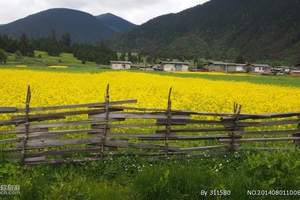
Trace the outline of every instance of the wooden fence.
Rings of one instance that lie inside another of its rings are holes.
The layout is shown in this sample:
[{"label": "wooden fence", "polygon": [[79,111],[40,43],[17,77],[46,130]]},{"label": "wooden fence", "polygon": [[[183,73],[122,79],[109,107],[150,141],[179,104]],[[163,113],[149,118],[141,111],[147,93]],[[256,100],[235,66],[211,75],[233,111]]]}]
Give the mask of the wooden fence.
[{"label": "wooden fence", "polygon": [[28,89],[24,108],[8,107],[0,107],[0,118],[2,114],[6,120],[0,120],[0,153],[9,159],[19,161],[23,164],[30,165],[44,163],[58,163],[92,161],[100,160],[108,156],[133,155],[140,156],[152,156],[193,155],[198,152],[224,150],[228,151],[249,150],[278,150],[293,149],[300,146],[300,112],[290,113],[262,114],[243,114],[241,110],[242,106],[235,103],[232,113],[216,113],[185,111],[172,109],[172,103],[171,99],[172,89],[170,89],[166,109],[157,109],[141,108],[127,105],[136,104],[137,100],[127,100],[111,101],[109,94],[109,84],[106,90],[104,102],[83,104],[42,107],[30,107],[31,93],[30,86]]}]

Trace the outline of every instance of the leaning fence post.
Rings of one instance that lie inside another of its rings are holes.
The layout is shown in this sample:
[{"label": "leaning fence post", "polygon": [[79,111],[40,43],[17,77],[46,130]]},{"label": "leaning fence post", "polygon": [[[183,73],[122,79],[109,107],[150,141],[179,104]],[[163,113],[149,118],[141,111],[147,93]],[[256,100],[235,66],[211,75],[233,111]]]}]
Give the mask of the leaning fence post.
[{"label": "leaning fence post", "polygon": [[30,85],[28,85],[26,97],[25,108],[25,124],[24,122],[25,128],[25,137],[23,138],[22,155],[21,163],[24,164],[25,164],[26,149],[27,143],[29,136],[30,121],[29,118],[30,107],[31,95],[31,90]]},{"label": "leaning fence post", "polygon": [[[297,129],[299,132],[295,133],[293,136],[297,138],[300,138],[300,122],[299,124],[298,122]],[[294,140],[294,142],[296,146],[296,147],[300,147],[300,140]],[[299,121],[300,120],[300,116],[298,116]]]},{"label": "leaning fence post", "polygon": [[241,129],[239,128],[237,123],[238,123],[240,116],[242,105],[240,105],[236,103],[234,103],[233,112],[234,110],[234,116],[226,120],[229,120],[229,124],[227,121],[225,127],[229,129],[230,144],[229,149],[231,151],[235,151],[236,149],[236,139],[238,136],[234,133],[237,131]]},{"label": "leaning fence post", "polygon": [[101,152],[102,150],[102,156],[104,153],[105,147],[107,135],[109,131],[109,115],[110,93],[110,85],[108,84],[106,88],[105,99],[105,108],[104,106],[105,111],[105,115],[104,128],[103,126],[104,130],[102,131],[104,131],[102,144]]},{"label": "leaning fence post", "polygon": [[168,142],[169,138],[169,137],[171,133],[172,115],[172,102],[171,98],[172,92],[172,86],[169,90],[168,101],[167,105],[166,120],[167,118],[166,122],[166,126],[165,139],[165,151],[168,155],[169,151],[169,143],[168,145],[169,141]]}]

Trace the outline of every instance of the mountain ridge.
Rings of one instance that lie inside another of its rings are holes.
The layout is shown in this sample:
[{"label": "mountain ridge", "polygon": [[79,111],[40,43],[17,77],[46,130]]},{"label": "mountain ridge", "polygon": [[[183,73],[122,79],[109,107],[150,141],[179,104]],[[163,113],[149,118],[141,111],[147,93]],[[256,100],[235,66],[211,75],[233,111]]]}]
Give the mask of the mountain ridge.
[{"label": "mountain ridge", "polygon": [[109,27],[116,32],[126,32],[136,27],[136,25],[122,18],[111,13],[105,13],[97,16],[94,16],[104,24]]},{"label": "mountain ridge", "polygon": [[[20,37],[21,34],[25,33],[28,37],[32,38],[36,38],[49,37],[53,31],[56,33],[57,37],[59,37],[65,33],[70,33],[73,41],[81,43],[96,43],[107,39],[113,36],[117,32],[109,26],[104,21],[106,20],[100,20],[96,17],[88,13],[81,11],[72,9],[64,8],[53,8],[33,14],[23,18],[4,25],[0,25],[0,34],[5,34],[16,37]],[[121,18],[118,18],[118,23],[122,25]],[[124,30],[120,27],[119,32],[121,32]]]}]

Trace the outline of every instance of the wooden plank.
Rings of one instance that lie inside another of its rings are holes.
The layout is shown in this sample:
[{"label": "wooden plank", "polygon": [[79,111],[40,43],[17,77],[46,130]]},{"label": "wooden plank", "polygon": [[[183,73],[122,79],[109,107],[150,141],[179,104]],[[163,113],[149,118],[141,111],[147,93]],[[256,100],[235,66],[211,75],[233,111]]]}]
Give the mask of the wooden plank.
[{"label": "wooden plank", "polygon": [[155,123],[135,123],[133,124],[111,124],[107,126],[110,128],[120,128],[124,129],[133,128],[151,128],[161,126],[165,126],[163,125],[158,125]]},{"label": "wooden plank", "polygon": [[0,107],[0,114],[3,113],[16,113],[17,112],[17,108],[15,107]]},{"label": "wooden plank", "polygon": [[96,158],[90,158],[74,159],[52,159],[41,161],[29,161],[25,163],[25,164],[29,166],[31,165],[48,164],[58,164],[75,163],[81,163],[86,162],[99,161],[104,159],[102,158],[94,157]]},{"label": "wooden plank", "polygon": [[226,145],[217,145],[213,146],[209,146],[195,147],[185,148],[181,148],[180,151],[197,151],[212,150],[222,148],[224,148],[228,146]]},{"label": "wooden plank", "polygon": [[277,113],[261,114],[253,114],[255,115],[247,114],[241,114],[240,120],[241,118],[241,120],[252,119],[262,119],[279,118],[296,117],[300,115],[300,113],[298,112],[290,112],[288,113]]},{"label": "wooden plank", "polygon": [[[300,140],[300,137],[282,137],[280,138],[248,138],[238,139],[234,140],[237,142],[282,142],[287,141]],[[221,139],[218,141],[223,142],[231,142],[231,140],[227,139]]]},{"label": "wooden plank", "polygon": [[[78,108],[100,108],[104,107],[104,103],[89,103],[85,104],[81,104],[63,105],[56,106],[38,107],[31,107],[30,110],[31,112],[42,111],[58,110]],[[112,101],[111,100],[110,105],[126,104],[137,103],[137,100],[131,99],[130,100],[126,100]],[[25,112],[25,109],[18,109],[18,112]]]},{"label": "wooden plank", "polygon": [[[48,120],[48,118],[53,118],[57,117],[58,118],[68,116],[81,115],[85,114],[94,115],[102,113],[106,112],[105,111],[105,109],[94,109],[90,110],[86,110],[74,111],[58,112],[54,113],[38,114],[33,114],[29,115],[29,120],[32,121],[37,121]],[[17,121],[21,121],[25,120],[26,115],[23,115],[19,116],[13,117],[13,120]],[[113,110],[113,109],[109,111],[121,111],[119,110]]]},{"label": "wooden plank", "polygon": [[44,156],[39,156],[41,157],[36,157],[24,158],[24,162],[26,163],[31,162],[39,162],[47,160],[46,159],[46,157]]},{"label": "wooden plank", "polygon": [[151,112],[165,112],[165,110],[163,109],[147,108],[132,107],[126,106],[111,106],[111,108],[116,108],[126,110],[136,111]]},{"label": "wooden plank", "polygon": [[[31,124],[30,129],[31,130],[49,128],[55,128],[71,126],[75,126],[88,125],[95,124],[100,125],[104,124],[104,121],[96,120],[80,120],[76,121],[66,121],[62,122],[46,123],[35,124]],[[22,131],[25,129],[23,128],[19,128],[18,131]]]},{"label": "wooden plank", "polygon": [[102,149],[99,147],[94,147],[92,148],[73,148],[61,150],[48,150],[40,152],[32,153],[26,153],[26,156],[29,157],[37,157],[51,155],[64,155],[68,154],[85,153],[98,152]]},{"label": "wooden plank", "polygon": [[7,135],[16,134],[17,131],[15,130],[8,130],[6,131],[0,131],[0,135]]},{"label": "wooden plank", "polygon": [[[61,120],[67,118],[64,116],[45,116],[45,117],[38,119],[40,118],[33,119],[29,119],[29,122],[43,121],[54,120]],[[24,117],[20,118],[18,118],[10,120],[12,121],[12,125],[15,125],[22,124],[26,123],[26,121]]]},{"label": "wooden plank", "polygon": [[236,124],[240,127],[253,127],[251,126],[257,127],[268,126],[281,125],[296,124],[300,123],[300,120],[298,119],[294,119],[290,120],[278,120],[274,121],[260,122],[239,122]]},{"label": "wooden plank", "polygon": [[[157,149],[164,150],[165,148],[165,146],[163,145],[147,144],[143,143],[130,143],[122,141],[117,141],[118,140],[114,141],[107,141],[105,145],[105,146],[110,147],[125,148],[129,148],[146,149],[153,149],[151,150]],[[169,147],[169,150],[172,151],[177,151],[180,149],[177,147]]]},{"label": "wooden plank", "polygon": [[[214,140],[230,138],[229,136],[173,136],[171,135],[167,138],[170,140]],[[141,140],[163,140],[166,138],[162,135],[158,136],[154,135],[149,136],[145,135],[137,135],[136,137]],[[116,136],[114,135],[110,136],[112,137]]]},{"label": "wooden plank", "polygon": [[[177,110],[173,110],[171,111],[172,115],[187,115],[210,116],[220,116],[218,117],[227,116],[231,116],[234,114],[230,113],[226,113],[208,112],[197,112],[193,111]],[[116,108],[123,108],[125,110],[132,110],[141,111],[158,112],[166,112],[166,109],[162,109],[146,108],[130,107],[116,106]]]},{"label": "wooden plank", "polygon": [[251,151],[291,151],[297,149],[295,148],[291,148],[275,147],[241,147],[240,150]]},{"label": "wooden plank", "polygon": [[[214,125],[219,125],[223,124],[223,122],[219,120],[205,120],[189,119],[172,119],[171,122],[172,125],[180,125],[193,124]],[[161,119],[157,121],[157,124],[160,125],[164,125],[166,124],[166,120],[162,119]]]},{"label": "wooden plank", "polygon": [[12,120],[0,120],[0,126],[14,125],[16,124],[16,122]]},{"label": "wooden plank", "polygon": [[33,139],[38,139],[45,138],[43,139],[59,137],[69,134],[80,134],[84,133],[93,134],[99,134],[103,133],[103,129],[78,129],[74,130],[60,130],[56,131],[38,132],[30,133],[28,139],[32,140]]},{"label": "wooden plank", "polygon": [[32,147],[37,148],[56,147],[68,145],[72,145],[89,144],[94,144],[99,143],[102,139],[102,137],[98,137],[92,138],[70,139],[60,140],[45,139],[39,140],[31,140],[27,142],[27,147],[31,148]]},{"label": "wooden plank", "polygon": [[[173,129],[172,128],[171,133],[189,133],[206,132],[217,132],[222,131],[222,132],[226,131],[230,131],[231,130],[222,127],[220,128],[197,128],[193,129],[189,128],[181,129]],[[163,133],[167,130],[157,130],[156,133]]]},{"label": "wooden plank", "polygon": [[19,142],[23,140],[23,138],[10,138],[8,139],[4,139],[0,140],[0,144],[4,144],[9,143]]},{"label": "wooden plank", "polygon": [[247,135],[267,135],[278,134],[276,135],[285,134],[295,134],[300,132],[300,131],[296,129],[297,130],[293,129],[288,129],[290,130],[276,130],[260,131],[243,131],[241,132],[237,131],[238,134]]},{"label": "wooden plank", "polygon": [[[146,119],[167,119],[167,115],[166,117],[165,114],[161,113],[157,113],[151,114],[153,113],[146,113],[133,112],[129,113],[111,113],[110,115],[110,119]],[[176,115],[171,117],[174,119],[189,119],[189,116]],[[103,114],[98,114],[93,116],[94,118],[99,119],[105,119],[105,113]]]}]

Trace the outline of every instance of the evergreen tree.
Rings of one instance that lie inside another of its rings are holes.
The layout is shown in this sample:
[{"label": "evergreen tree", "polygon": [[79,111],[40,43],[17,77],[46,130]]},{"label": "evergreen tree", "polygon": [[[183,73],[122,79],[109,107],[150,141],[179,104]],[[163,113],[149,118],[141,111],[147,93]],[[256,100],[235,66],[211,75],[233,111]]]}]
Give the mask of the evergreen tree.
[{"label": "evergreen tree", "polygon": [[119,60],[121,61],[125,61],[126,59],[126,53],[122,52],[120,57]]},{"label": "evergreen tree", "polygon": [[29,51],[29,42],[27,37],[26,34],[22,34],[20,38],[19,47],[19,49],[23,56],[24,54],[25,56],[28,55]]},{"label": "evergreen tree", "polygon": [[240,55],[236,57],[235,62],[238,63],[242,64],[246,63],[244,56]]},{"label": "evergreen tree", "polygon": [[56,34],[55,30],[52,30],[50,38],[48,42],[49,42],[48,47],[47,45],[48,50],[47,51],[49,55],[54,56],[59,56],[62,51],[61,50],[59,46],[59,42],[57,40]]},{"label": "evergreen tree", "polygon": [[0,49],[0,64],[6,64],[7,59],[7,55],[5,51],[2,49]]},{"label": "evergreen tree", "polygon": [[130,61],[134,62],[132,61],[133,57],[133,56],[131,52],[128,52],[127,56],[128,55],[127,59],[128,58],[127,60]]},{"label": "evergreen tree", "polygon": [[21,51],[19,50],[18,49],[15,53],[15,59],[18,61],[22,60],[22,58],[23,56]]},{"label": "evergreen tree", "polygon": [[68,33],[66,33],[62,35],[61,40],[60,42],[62,47],[64,51],[64,52],[68,52],[70,51],[71,43],[71,35]]}]

